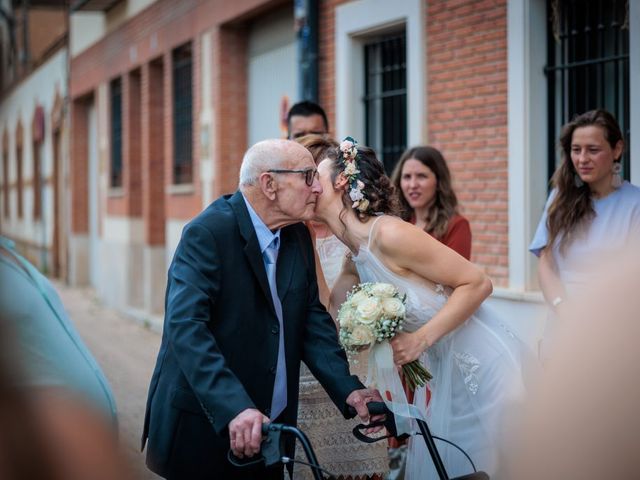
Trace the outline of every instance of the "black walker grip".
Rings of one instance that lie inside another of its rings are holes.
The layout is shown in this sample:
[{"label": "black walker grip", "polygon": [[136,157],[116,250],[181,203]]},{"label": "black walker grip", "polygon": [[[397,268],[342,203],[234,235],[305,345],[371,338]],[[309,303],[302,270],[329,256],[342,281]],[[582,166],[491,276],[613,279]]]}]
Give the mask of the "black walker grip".
[{"label": "black walker grip", "polygon": [[[394,438],[401,440],[408,438],[409,434],[398,435],[396,428],[394,415],[388,408],[384,402],[368,402],[367,407],[370,415],[385,415],[385,419],[368,423],[370,424],[358,424],[352,429],[353,434],[357,439],[366,443],[373,443],[388,438]],[[363,430],[378,426],[384,426],[387,431],[388,435],[374,438],[368,436],[363,433]],[[350,406],[347,408],[350,415],[357,415],[356,409]]]},{"label": "black walker grip", "polygon": [[[366,404],[366,405],[370,415],[388,415],[391,413],[388,409],[384,402],[370,402]],[[347,409],[349,414],[353,416],[357,416],[357,412],[355,408],[349,405]]]}]

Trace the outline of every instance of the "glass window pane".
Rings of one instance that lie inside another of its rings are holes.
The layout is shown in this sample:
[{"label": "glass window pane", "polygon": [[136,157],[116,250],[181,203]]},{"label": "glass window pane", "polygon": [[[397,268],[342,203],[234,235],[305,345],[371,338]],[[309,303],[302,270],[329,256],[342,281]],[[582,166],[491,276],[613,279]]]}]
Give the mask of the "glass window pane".
[{"label": "glass window pane", "polygon": [[[556,146],[562,125],[571,120],[575,115],[599,108],[607,110],[615,116],[622,129],[626,146],[630,146],[629,89],[629,49],[628,4],[627,0],[547,0],[548,21],[547,47],[548,63],[545,69],[548,81],[548,109],[549,121],[548,174],[550,179],[560,159]],[[624,178],[629,179],[630,150],[626,148],[622,160]]]},{"label": "glass window pane", "polygon": [[375,149],[389,174],[407,145],[406,74],[406,35],[404,31],[375,38],[365,45],[365,94],[364,98],[365,124],[365,143]]}]

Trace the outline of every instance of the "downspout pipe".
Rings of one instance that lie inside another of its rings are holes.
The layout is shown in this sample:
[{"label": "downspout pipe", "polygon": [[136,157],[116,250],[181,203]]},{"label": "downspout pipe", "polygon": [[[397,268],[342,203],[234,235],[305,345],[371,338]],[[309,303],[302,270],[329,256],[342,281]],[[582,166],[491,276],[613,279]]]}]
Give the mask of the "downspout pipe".
[{"label": "downspout pipe", "polygon": [[21,59],[22,62],[25,67],[28,67],[30,60],[29,30],[29,12],[30,4],[29,0],[22,0],[22,22],[23,26],[22,30],[23,41]]},{"label": "downspout pipe", "polygon": [[[6,23],[8,27],[9,41],[9,45],[10,55],[15,59],[16,51],[15,19],[10,12],[0,5],[0,15]],[[0,88],[2,87],[0,84]]]},{"label": "downspout pipe", "polygon": [[294,15],[298,57],[298,101],[307,100],[317,103],[319,98],[318,85],[318,8],[318,0],[295,0],[294,7]]}]

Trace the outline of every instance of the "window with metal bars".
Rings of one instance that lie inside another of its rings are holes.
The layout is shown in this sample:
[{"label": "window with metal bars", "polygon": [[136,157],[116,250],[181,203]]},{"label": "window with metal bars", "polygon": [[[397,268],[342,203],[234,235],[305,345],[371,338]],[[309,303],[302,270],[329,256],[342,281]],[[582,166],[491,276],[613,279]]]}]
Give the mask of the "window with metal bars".
[{"label": "window with metal bars", "polygon": [[110,82],[110,105],[111,109],[110,122],[111,143],[110,168],[110,186],[113,188],[122,187],[123,181],[123,163],[122,159],[123,155],[122,132],[122,82],[121,78],[116,78]]},{"label": "window with metal bars", "polygon": [[174,141],[173,180],[174,184],[192,183],[193,163],[192,155],[193,145],[193,117],[192,104],[193,100],[192,65],[192,44],[188,43],[175,49],[172,54],[173,82],[173,125]]},{"label": "window with metal bars", "polygon": [[556,146],[562,125],[571,120],[575,115],[599,108],[607,110],[617,118],[624,136],[625,150],[622,160],[623,174],[627,180],[630,176],[630,117],[629,41],[628,0],[547,0],[547,9],[549,20],[547,40],[548,62],[545,71],[548,81],[548,111],[549,119],[548,174],[550,179],[560,159]]},{"label": "window with metal bars", "polygon": [[375,149],[389,174],[407,145],[407,116],[406,41],[406,33],[403,31],[378,37],[365,45],[365,94],[363,99],[365,108],[365,143]]}]

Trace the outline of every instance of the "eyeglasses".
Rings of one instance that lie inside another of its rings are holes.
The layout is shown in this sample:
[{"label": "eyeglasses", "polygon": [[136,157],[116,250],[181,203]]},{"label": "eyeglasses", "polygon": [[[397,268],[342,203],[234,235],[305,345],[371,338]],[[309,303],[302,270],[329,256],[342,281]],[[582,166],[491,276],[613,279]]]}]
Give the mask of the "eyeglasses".
[{"label": "eyeglasses", "polygon": [[317,176],[318,172],[317,168],[311,168],[307,169],[271,169],[266,172],[273,173],[299,173],[304,175],[305,182],[307,186],[312,186],[314,180]]}]

